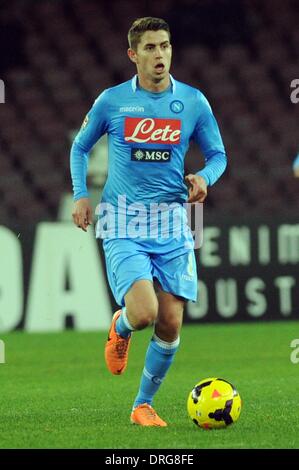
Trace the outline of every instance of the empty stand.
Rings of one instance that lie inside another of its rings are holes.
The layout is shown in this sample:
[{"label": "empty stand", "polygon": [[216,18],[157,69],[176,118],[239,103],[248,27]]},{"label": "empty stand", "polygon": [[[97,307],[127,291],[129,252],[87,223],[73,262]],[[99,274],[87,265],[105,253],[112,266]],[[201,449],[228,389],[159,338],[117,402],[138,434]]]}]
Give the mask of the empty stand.
[{"label": "empty stand", "polygon": [[[208,6],[215,8],[215,2],[168,1],[153,1],[151,13],[171,20],[174,50],[172,74],[178,79],[201,89],[210,101],[221,129],[229,160],[228,170],[220,183],[210,188],[206,206],[209,211],[224,212],[238,216],[247,211],[262,214],[277,214],[298,209],[299,182],[292,176],[292,161],[299,148],[298,134],[299,106],[290,102],[290,82],[299,76],[299,35],[298,31],[299,11],[297,3],[291,0],[284,1],[248,0],[240,1],[240,23],[244,28],[243,32],[236,24],[236,29],[216,31],[213,24],[201,24],[200,18],[209,18]],[[79,128],[86,113],[97,96],[106,88],[129,79],[136,71],[128,58],[126,38],[129,26],[136,17],[149,15],[146,5],[136,0],[107,2],[71,0],[56,2],[49,0],[28,2],[8,2],[3,8],[14,12],[15,21],[21,25],[25,58],[14,66],[10,60],[2,76],[8,84],[7,103],[0,105],[0,176],[2,203],[0,209],[0,221],[55,220],[60,199],[63,194],[70,191],[69,154],[72,134]],[[195,171],[203,165],[199,149],[192,145],[186,160],[186,171]],[[181,13],[185,16],[182,24],[194,27],[194,19],[198,18],[198,40],[194,31],[182,36]],[[222,0],[219,12],[224,12],[236,3]]]}]

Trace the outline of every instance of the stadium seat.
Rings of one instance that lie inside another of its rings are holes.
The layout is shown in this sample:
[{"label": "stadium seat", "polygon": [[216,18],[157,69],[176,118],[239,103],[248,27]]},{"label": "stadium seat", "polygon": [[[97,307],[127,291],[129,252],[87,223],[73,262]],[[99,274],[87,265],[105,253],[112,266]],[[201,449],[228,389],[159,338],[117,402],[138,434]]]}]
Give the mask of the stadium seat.
[{"label": "stadium seat", "polygon": [[[28,198],[35,216],[55,217],[55,206],[65,191],[69,191],[69,152],[72,138],[95,99],[103,90],[131,77],[136,71],[126,55],[127,45],[124,41],[130,16],[145,16],[144,6],[136,0],[108,2],[69,0],[67,10],[63,2],[44,1],[31,3],[30,9],[23,6],[18,13],[24,28],[24,48],[27,64],[10,67],[5,71],[10,96],[5,106],[0,105],[0,139],[1,143],[0,174],[3,194],[7,190],[0,213],[0,217],[12,216],[23,220],[29,210],[26,206],[21,210],[13,204],[13,195],[6,182],[10,180],[19,185],[18,204],[22,205],[21,196]],[[201,89],[209,100],[220,125],[229,159],[226,180],[209,191],[209,211],[230,210],[236,215],[252,209],[261,214],[280,208],[293,207],[298,197],[298,181],[292,178],[291,164],[298,149],[298,129],[299,107],[290,102],[290,82],[298,76],[299,41],[298,24],[298,10],[294,9],[291,0],[267,2],[260,2],[244,2],[243,6],[249,19],[248,30],[210,42],[199,39],[190,42],[188,34],[185,38],[176,37],[178,29],[174,31],[173,40],[175,46],[172,72],[177,78]],[[186,168],[195,172],[203,163],[199,149],[191,145],[186,161]],[[157,1],[152,2],[152,9],[175,17],[180,14],[180,5],[172,12],[173,0]],[[213,30],[213,25],[204,24],[206,37],[215,37],[223,32]],[[193,21],[202,7],[193,2],[193,11],[184,13]],[[288,188],[278,194],[281,184]],[[268,174],[266,184],[261,177]],[[212,0],[206,0],[205,4],[212,4]]]}]

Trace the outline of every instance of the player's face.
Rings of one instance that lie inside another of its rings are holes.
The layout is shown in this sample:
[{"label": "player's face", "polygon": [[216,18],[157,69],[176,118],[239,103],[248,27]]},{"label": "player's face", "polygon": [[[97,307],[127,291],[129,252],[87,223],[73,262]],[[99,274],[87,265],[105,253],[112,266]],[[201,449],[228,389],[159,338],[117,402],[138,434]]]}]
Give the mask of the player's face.
[{"label": "player's face", "polygon": [[156,31],[146,31],[142,36],[134,56],[136,65],[137,65],[138,74],[144,76],[145,78],[157,83],[168,77],[171,62],[172,50],[167,31],[161,30]]}]

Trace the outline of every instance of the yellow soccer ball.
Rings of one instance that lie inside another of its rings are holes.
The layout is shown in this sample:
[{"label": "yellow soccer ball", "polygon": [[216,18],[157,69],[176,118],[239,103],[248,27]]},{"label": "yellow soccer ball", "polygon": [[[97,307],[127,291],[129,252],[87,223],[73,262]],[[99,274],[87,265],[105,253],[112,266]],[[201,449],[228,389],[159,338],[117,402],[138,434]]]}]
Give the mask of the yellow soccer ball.
[{"label": "yellow soccer ball", "polygon": [[187,409],[190,417],[196,425],[204,429],[223,428],[236,422],[240,416],[242,404],[241,398],[238,392],[230,382],[220,378],[206,378],[197,383],[189,394],[187,402]]}]

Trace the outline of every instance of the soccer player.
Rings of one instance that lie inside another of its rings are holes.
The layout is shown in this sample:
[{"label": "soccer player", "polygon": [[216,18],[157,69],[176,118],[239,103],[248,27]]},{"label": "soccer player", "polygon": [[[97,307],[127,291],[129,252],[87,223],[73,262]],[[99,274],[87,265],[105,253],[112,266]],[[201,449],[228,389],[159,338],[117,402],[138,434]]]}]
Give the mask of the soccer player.
[{"label": "soccer player", "polygon": [[[109,283],[116,300],[121,307],[113,316],[105,349],[105,358],[108,369],[115,375],[123,374],[127,365],[129,347],[133,332],[154,324],[153,335],[147,350],[139,390],[132,407],[131,422],[144,426],[168,426],[152,407],[153,399],[168,371],[179,345],[179,337],[185,301],[197,299],[197,278],[192,235],[187,223],[185,203],[203,203],[207,194],[207,187],[213,185],[226,168],[226,155],[218,126],[207,99],[200,91],[176,80],[169,73],[172,53],[169,26],[163,19],[146,17],[135,20],[128,33],[128,57],[137,67],[137,75],[128,81],[103,91],[94,103],[74,141],[71,152],[71,170],[74,194],[73,222],[85,232],[92,221],[91,209],[86,183],[88,152],[103,134],[108,133],[109,151],[108,177],[102,195],[101,206],[105,206],[97,225],[97,237],[102,238]],[[199,144],[205,158],[205,168],[195,174],[184,175],[184,159],[189,142],[193,139]],[[162,216],[174,214],[174,206],[181,208],[165,229],[160,219],[150,220],[151,208],[160,206]],[[139,237],[137,228],[147,229],[146,234]],[[105,213],[106,225],[98,224]],[[140,216],[136,224],[136,208]]]}]

